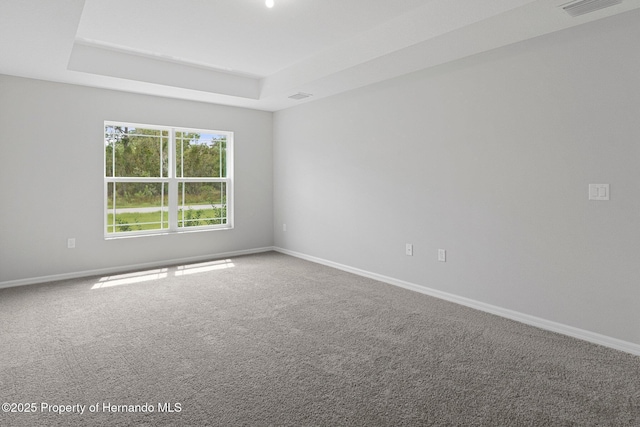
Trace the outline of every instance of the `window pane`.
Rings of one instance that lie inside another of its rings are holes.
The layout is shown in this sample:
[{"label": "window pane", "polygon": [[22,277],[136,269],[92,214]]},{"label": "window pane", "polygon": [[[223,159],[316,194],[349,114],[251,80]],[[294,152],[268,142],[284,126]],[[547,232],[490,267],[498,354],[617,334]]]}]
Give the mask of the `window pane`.
[{"label": "window pane", "polygon": [[107,183],[107,233],[147,230],[168,229],[168,183]]},{"label": "window pane", "polygon": [[201,134],[176,131],[176,177],[227,177],[226,164],[226,136],[217,134]]},{"label": "window pane", "polygon": [[106,125],[105,130],[105,176],[110,177],[167,177],[168,165],[168,132],[162,130]]},{"label": "window pane", "polygon": [[178,226],[183,227],[227,224],[227,206],[226,183],[204,183],[200,182],[190,183],[179,183],[179,197]]}]

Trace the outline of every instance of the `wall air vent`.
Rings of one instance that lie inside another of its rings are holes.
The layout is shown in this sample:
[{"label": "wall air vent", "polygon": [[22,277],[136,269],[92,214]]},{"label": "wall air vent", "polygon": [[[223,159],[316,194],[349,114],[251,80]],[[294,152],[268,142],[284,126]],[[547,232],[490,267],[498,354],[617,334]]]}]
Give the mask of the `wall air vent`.
[{"label": "wall air vent", "polygon": [[300,92],[299,93],[289,96],[288,98],[296,100],[299,100],[307,98],[312,96],[314,95],[306,93]]},{"label": "wall air vent", "polygon": [[563,10],[567,12],[570,16],[575,17],[589,13],[612,6],[622,3],[622,0],[578,0],[567,3],[560,6]]}]

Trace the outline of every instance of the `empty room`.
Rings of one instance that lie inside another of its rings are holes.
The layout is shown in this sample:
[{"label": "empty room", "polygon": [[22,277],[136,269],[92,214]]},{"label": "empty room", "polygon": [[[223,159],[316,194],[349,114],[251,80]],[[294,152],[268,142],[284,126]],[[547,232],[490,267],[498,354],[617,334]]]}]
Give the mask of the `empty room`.
[{"label": "empty room", "polygon": [[640,415],[640,0],[180,0],[0,0],[0,425],[427,426],[639,426]]}]

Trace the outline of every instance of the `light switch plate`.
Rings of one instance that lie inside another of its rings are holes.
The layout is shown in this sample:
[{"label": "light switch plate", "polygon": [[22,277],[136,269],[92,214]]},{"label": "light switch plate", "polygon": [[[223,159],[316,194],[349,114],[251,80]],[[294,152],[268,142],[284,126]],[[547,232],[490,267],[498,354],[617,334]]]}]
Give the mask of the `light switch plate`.
[{"label": "light switch plate", "polygon": [[610,188],[609,184],[589,184],[589,200],[595,200],[602,201],[609,200],[610,194]]}]

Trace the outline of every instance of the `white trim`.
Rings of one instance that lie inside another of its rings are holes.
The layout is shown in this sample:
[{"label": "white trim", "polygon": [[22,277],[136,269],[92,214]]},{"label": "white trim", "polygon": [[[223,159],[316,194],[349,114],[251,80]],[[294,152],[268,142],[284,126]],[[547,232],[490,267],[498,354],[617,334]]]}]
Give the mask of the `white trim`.
[{"label": "white trim", "polygon": [[109,274],[120,273],[128,271],[174,265],[176,264],[200,262],[230,257],[255,254],[264,252],[273,251],[274,247],[264,247],[251,249],[211,254],[193,257],[182,258],[127,265],[122,266],[60,274],[5,281],[0,283],[0,289],[28,285],[94,276]]},{"label": "white trim", "polygon": [[0,289],[28,285],[129,271],[192,262],[198,262],[236,256],[248,255],[272,251],[299,258],[386,283],[493,314],[529,325],[625,352],[635,355],[640,356],[640,345],[604,335],[566,325],[496,306],[386,276],[297,252],[277,247],[264,247],[237,251],[219,253],[200,256],[159,261],[100,269],[5,281],[0,283]]},{"label": "white trim", "polygon": [[226,199],[227,209],[226,213],[227,219],[227,225],[232,229],[234,228],[235,202],[235,147],[235,132],[229,132],[225,149],[226,155],[226,177],[231,179],[227,182],[226,189]]},{"label": "white trim", "polygon": [[640,345],[630,342],[574,327],[500,307],[478,301],[408,282],[341,264],[332,261],[277,247],[272,250],[288,255],[348,272],[414,291],[499,316],[542,329],[554,332],[635,355],[640,356]]}]

